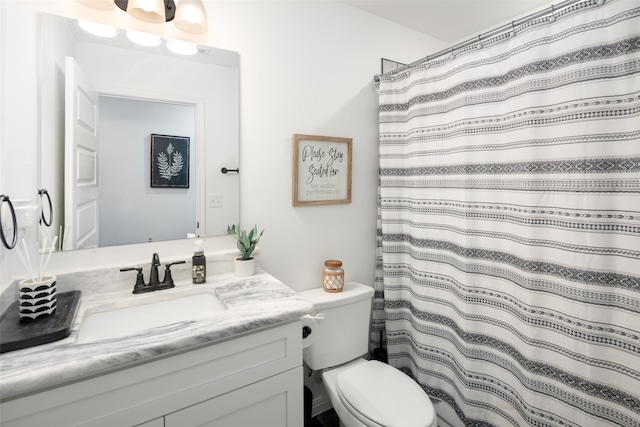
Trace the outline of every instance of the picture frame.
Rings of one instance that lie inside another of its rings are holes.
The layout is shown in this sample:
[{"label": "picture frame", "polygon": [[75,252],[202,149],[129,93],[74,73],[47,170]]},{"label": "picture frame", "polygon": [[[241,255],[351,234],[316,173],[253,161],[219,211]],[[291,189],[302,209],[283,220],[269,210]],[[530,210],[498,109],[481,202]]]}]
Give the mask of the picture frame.
[{"label": "picture frame", "polygon": [[155,188],[189,188],[190,150],[190,137],[151,134],[151,150],[150,163],[151,167],[150,180],[150,187]]},{"label": "picture frame", "polygon": [[332,137],[298,134],[294,134],[293,143],[293,195],[292,202],[294,206],[351,203],[352,181],[352,138]]}]

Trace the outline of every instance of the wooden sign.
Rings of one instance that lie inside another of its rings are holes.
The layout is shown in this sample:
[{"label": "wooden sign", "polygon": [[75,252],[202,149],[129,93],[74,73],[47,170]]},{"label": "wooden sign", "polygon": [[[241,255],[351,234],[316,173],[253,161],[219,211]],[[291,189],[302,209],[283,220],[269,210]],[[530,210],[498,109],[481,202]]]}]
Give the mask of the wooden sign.
[{"label": "wooden sign", "polygon": [[352,154],[352,138],[342,138],[318,136],[295,134],[293,152],[293,206],[328,204],[351,203]]}]

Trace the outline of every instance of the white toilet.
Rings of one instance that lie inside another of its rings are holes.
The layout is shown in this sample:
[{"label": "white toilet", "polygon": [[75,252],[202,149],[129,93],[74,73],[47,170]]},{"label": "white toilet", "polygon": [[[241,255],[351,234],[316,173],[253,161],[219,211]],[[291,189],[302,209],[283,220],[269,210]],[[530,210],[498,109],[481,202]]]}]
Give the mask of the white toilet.
[{"label": "white toilet", "polygon": [[376,361],[369,361],[360,357],[368,352],[369,342],[369,324],[374,291],[372,287],[356,283],[346,283],[341,293],[329,293],[320,288],[299,293],[314,304],[315,313],[322,313],[325,317],[318,316],[318,327],[313,330],[314,339],[311,345],[304,349],[304,360],[312,370],[323,370],[322,378],[333,407],[341,421],[341,425],[347,427],[437,427],[437,419],[432,402],[418,384],[402,372],[386,364]]}]

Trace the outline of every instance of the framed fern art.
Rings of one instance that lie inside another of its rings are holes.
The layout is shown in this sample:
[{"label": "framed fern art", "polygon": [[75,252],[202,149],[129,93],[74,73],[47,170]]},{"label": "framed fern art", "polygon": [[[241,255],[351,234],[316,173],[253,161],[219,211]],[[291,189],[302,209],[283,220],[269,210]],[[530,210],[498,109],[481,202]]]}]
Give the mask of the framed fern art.
[{"label": "framed fern art", "polygon": [[151,134],[151,187],[174,188],[189,188],[189,169],[190,137],[185,137]]}]

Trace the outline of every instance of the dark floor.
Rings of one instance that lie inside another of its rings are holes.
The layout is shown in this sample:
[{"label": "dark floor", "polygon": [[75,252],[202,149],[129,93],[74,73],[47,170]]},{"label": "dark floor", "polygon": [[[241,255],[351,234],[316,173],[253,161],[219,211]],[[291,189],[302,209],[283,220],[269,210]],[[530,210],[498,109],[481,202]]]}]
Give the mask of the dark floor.
[{"label": "dark floor", "polygon": [[327,411],[320,414],[312,419],[312,423],[310,427],[339,427],[339,419],[336,413],[333,409]]},{"label": "dark floor", "polygon": [[339,427],[339,419],[336,413],[333,409],[331,409],[318,415],[312,419],[312,427]]}]

